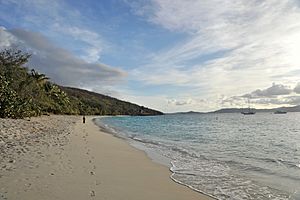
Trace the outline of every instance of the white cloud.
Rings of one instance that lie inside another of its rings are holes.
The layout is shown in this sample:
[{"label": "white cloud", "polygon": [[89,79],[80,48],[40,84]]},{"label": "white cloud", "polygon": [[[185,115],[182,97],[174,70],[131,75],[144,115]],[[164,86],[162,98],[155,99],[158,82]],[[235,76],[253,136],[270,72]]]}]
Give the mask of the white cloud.
[{"label": "white cloud", "polygon": [[98,62],[100,59],[103,49],[108,46],[98,33],[89,30],[78,28],[80,27],[75,26],[71,26],[67,27],[63,25],[57,23],[53,25],[53,29],[58,32],[73,37],[73,38],[76,42],[80,41],[84,43],[81,48],[83,50],[85,55],[82,56],[82,58],[89,62]]},{"label": "white cloud", "polygon": [[189,99],[183,100],[170,99],[166,102],[168,102],[168,104],[176,105],[177,106],[181,106],[191,104],[193,104],[193,101],[190,97]]},{"label": "white cloud", "polygon": [[[197,87],[201,90],[207,91],[202,98],[210,98],[215,95],[224,94],[228,97],[244,93],[268,86],[272,82],[280,82],[291,85],[296,83],[298,77],[283,76],[298,70],[300,65],[300,57],[298,56],[300,49],[300,9],[296,0],[245,1],[239,0],[196,0],[192,1],[170,0],[152,0],[150,4],[143,5],[139,14],[145,16],[148,21],[171,31],[187,33],[187,38],[171,48],[157,53],[152,58],[148,64],[134,70],[134,79],[140,80],[149,85],[160,85],[165,84],[177,86],[181,85]],[[137,12],[140,7],[132,6]],[[200,58],[205,58],[204,61],[196,61]]]},{"label": "white cloud", "polygon": [[252,98],[269,97],[276,97],[282,95],[288,95],[292,93],[293,91],[290,87],[282,84],[277,84],[273,83],[272,86],[266,89],[261,90],[261,89],[256,90],[253,92],[249,94],[243,95],[246,97]]},{"label": "white cloud", "polygon": [[73,7],[64,1],[58,0],[53,0],[49,1],[45,0],[24,0],[20,1],[16,0],[5,0],[5,6],[9,6],[15,9],[11,12],[0,8],[0,21],[7,21],[7,24],[16,24],[17,27],[26,27],[32,30],[38,30],[51,39],[58,39],[63,40],[62,37],[65,36],[64,41],[64,45],[74,52],[80,51],[81,58],[90,63],[99,61],[104,50],[109,46],[105,40],[97,33],[91,30],[84,22],[87,20],[84,14],[81,13]]},{"label": "white cloud", "polygon": [[0,47],[5,48],[7,48],[11,46],[11,44],[15,42],[15,38],[8,32],[7,31],[5,27],[0,27]]},{"label": "white cloud", "polygon": [[45,37],[41,33],[32,32],[21,29],[6,30],[2,28],[0,31],[0,44],[5,44],[0,46],[0,48],[15,47],[31,52],[33,54],[29,63],[30,67],[34,68],[50,77],[54,81],[64,85],[82,87],[87,87],[90,85],[104,85],[102,89],[108,86],[110,86],[122,80],[126,74],[126,73],[119,69],[100,63],[89,63],[80,58],[77,57],[69,51],[54,45]]},{"label": "white cloud", "polygon": [[300,105],[300,96],[288,96],[290,97],[286,97],[286,98],[288,102],[288,104],[293,105]]},{"label": "white cloud", "polygon": [[135,1],[129,0],[124,0],[122,1],[126,3],[131,7],[131,11],[135,14],[139,16],[142,16],[150,14],[155,10],[152,9],[154,9],[152,5],[151,4],[150,5],[148,0],[139,0]]},{"label": "white cloud", "polygon": [[293,87],[286,85],[273,83],[273,85],[272,86],[265,89],[258,89],[250,93],[244,95],[238,96],[234,96],[227,98],[226,98],[222,101],[222,105],[226,107],[230,106],[237,107],[245,107],[248,102],[248,98],[250,101],[252,106],[259,108],[264,108],[269,107],[269,108],[281,106],[290,106],[299,105],[300,103],[300,97],[297,93],[297,89],[298,85],[293,89],[290,89]]},{"label": "white cloud", "polygon": [[300,82],[298,82],[298,83],[294,89],[294,92],[298,94],[300,94]]},{"label": "white cloud", "polygon": [[300,96],[284,96],[286,97],[276,98],[263,98],[254,100],[253,103],[257,105],[261,105],[266,106],[270,105],[271,107],[284,106],[291,106],[300,105]]},{"label": "white cloud", "polygon": [[[64,1],[58,0],[50,0],[52,1],[44,0],[21,0],[23,1],[15,0],[5,0],[0,3],[4,5],[3,8],[4,8],[0,14],[0,20],[7,21],[11,23],[17,23],[18,25],[43,27],[45,29],[49,28],[44,25],[51,25],[55,23],[60,23],[65,25],[73,23],[77,20],[83,17],[75,8],[71,9]],[[14,22],[21,19],[23,21]],[[5,8],[9,7],[9,10],[5,9]]]}]

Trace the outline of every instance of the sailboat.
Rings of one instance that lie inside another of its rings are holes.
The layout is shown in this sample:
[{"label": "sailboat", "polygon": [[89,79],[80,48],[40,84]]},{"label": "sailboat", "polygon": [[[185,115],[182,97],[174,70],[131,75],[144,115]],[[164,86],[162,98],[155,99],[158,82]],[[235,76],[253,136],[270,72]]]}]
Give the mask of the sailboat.
[{"label": "sailboat", "polygon": [[273,113],[276,114],[287,114],[287,112],[285,111],[279,110],[277,110]]},{"label": "sailboat", "polygon": [[244,115],[253,115],[256,113],[252,110],[251,112],[250,105],[250,101],[248,98],[248,107],[247,111],[240,112]]}]

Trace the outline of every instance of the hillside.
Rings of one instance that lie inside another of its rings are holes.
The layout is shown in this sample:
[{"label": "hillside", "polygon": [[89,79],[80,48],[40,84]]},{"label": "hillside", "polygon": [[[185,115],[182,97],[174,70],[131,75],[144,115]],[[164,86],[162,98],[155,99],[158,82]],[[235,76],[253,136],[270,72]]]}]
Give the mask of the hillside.
[{"label": "hillside", "polygon": [[81,104],[80,110],[82,114],[105,115],[143,115],[141,116],[150,115],[162,115],[163,113],[158,111],[141,106],[128,102],[120,100],[104,95],[93,92],[87,91],[82,89],[67,87],[59,86],[61,90],[65,92],[73,103]]},{"label": "hillside", "polygon": [[[274,112],[278,110],[288,112],[300,112],[300,105],[296,106],[290,107],[281,107],[270,109],[250,109],[256,112]],[[243,111],[245,111],[245,109],[241,108],[224,108],[226,109],[221,109],[216,111],[210,112],[213,113],[239,113]]]},{"label": "hillside", "polygon": [[[215,111],[207,112],[198,112],[192,111],[184,112],[166,113],[164,114],[170,114],[168,115],[177,114],[201,114],[218,113],[240,113],[248,109],[244,108],[224,108]],[[250,109],[253,111],[259,113],[266,112],[270,112],[272,113],[276,111],[294,112],[300,112],[300,105],[296,106],[290,107],[281,107],[270,109],[254,109],[256,108]]]},{"label": "hillside", "polygon": [[179,112],[169,113],[165,113],[163,114],[174,115],[180,114],[183,115],[188,114],[186,115],[196,114],[194,115],[201,114],[206,114],[206,112],[200,112],[192,111],[189,111],[185,112]]},{"label": "hillside", "polygon": [[50,82],[48,77],[44,74],[39,73],[33,69],[29,70],[25,65],[30,60],[30,55],[17,50],[4,50],[0,52],[0,118],[21,118],[35,116],[52,113],[57,114],[69,114],[75,115],[79,114],[90,115],[160,115],[164,113],[140,106],[107,96],[79,89],[60,86],[54,83]]}]

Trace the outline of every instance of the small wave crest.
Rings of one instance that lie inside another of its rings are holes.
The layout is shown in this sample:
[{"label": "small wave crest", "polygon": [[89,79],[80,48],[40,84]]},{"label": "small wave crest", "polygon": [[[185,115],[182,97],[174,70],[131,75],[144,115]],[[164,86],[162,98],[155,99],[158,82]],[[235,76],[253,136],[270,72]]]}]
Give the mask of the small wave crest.
[{"label": "small wave crest", "polygon": [[[173,181],[177,183],[185,186],[195,191],[208,196],[214,199],[217,199],[218,200],[218,198],[213,196],[212,195],[205,192],[192,186],[192,185],[185,184],[185,183],[175,178],[174,177],[175,174],[179,172],[176,172],[175,168],[176,170],[176,168],[173,162],[171,162],[170,172],[171,170],[172,174],[170,176],[170,177]],[[189,174],[192,175],[196,175],[194,174]]]},{"label": "small wave crest", "polygon": [[140,142],[146,144],[159,145],[163,145],[161,144],[160,143],[153,140],[139,138],[139,137],[135,135],[131,135],[130,137],[129,135],[129,138],[138,142]]},{"label": "small wave crest", "polygon": [[[232,159],[232,157],[226,160],[224,157],[210,156],[211,152],[204,154],[200,151],[195,150],[189,143],[192,140],[183,141],[178,139],[170,141],[165,138],[161,138],[146,134],[137,134],[128,132],[124,133],[122,128],[122,132],[108,126],[104,126],[112,133],[117,136],[121,135],[126,138],[144,145],[158,153],[170,159],[171,163],[170,171],[173,173],[169,177],[177,183],[184,185],[200,193],[210,196],[215,199],[264,199],[272,199],[285,200],[289,199],[289,195],[283,192],[267,186],[262,185],[254,180],[250,179],[242,172],[247,172],[251,171],[255,174],[260,174],[273,176],[272,171],[269,171],[259,165],[252,164],[251,162],[245,163],[239,159]],[[287,165],[294,164],[282,159],[259,158],[255,157],[251,158],[243,157],[245,160],[250,161],[254,160],[254,162],[281,165]],[[300,168],[300,164],[293,167]],[[240,145],[236,145],[237,149]]]}]

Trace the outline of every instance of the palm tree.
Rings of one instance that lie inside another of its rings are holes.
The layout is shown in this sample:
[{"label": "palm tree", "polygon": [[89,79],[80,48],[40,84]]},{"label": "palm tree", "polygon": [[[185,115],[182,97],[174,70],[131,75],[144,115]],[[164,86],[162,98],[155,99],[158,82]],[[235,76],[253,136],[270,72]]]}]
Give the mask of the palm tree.
[{"label": "palm tree", "polygon": [[46,85],[45,84],[49,78],[45,76],[47,75],[43,74],[42,74],[38,72],[33,69],[31,71],[31,77],[33,77],[37,82],[40,86]]}]

